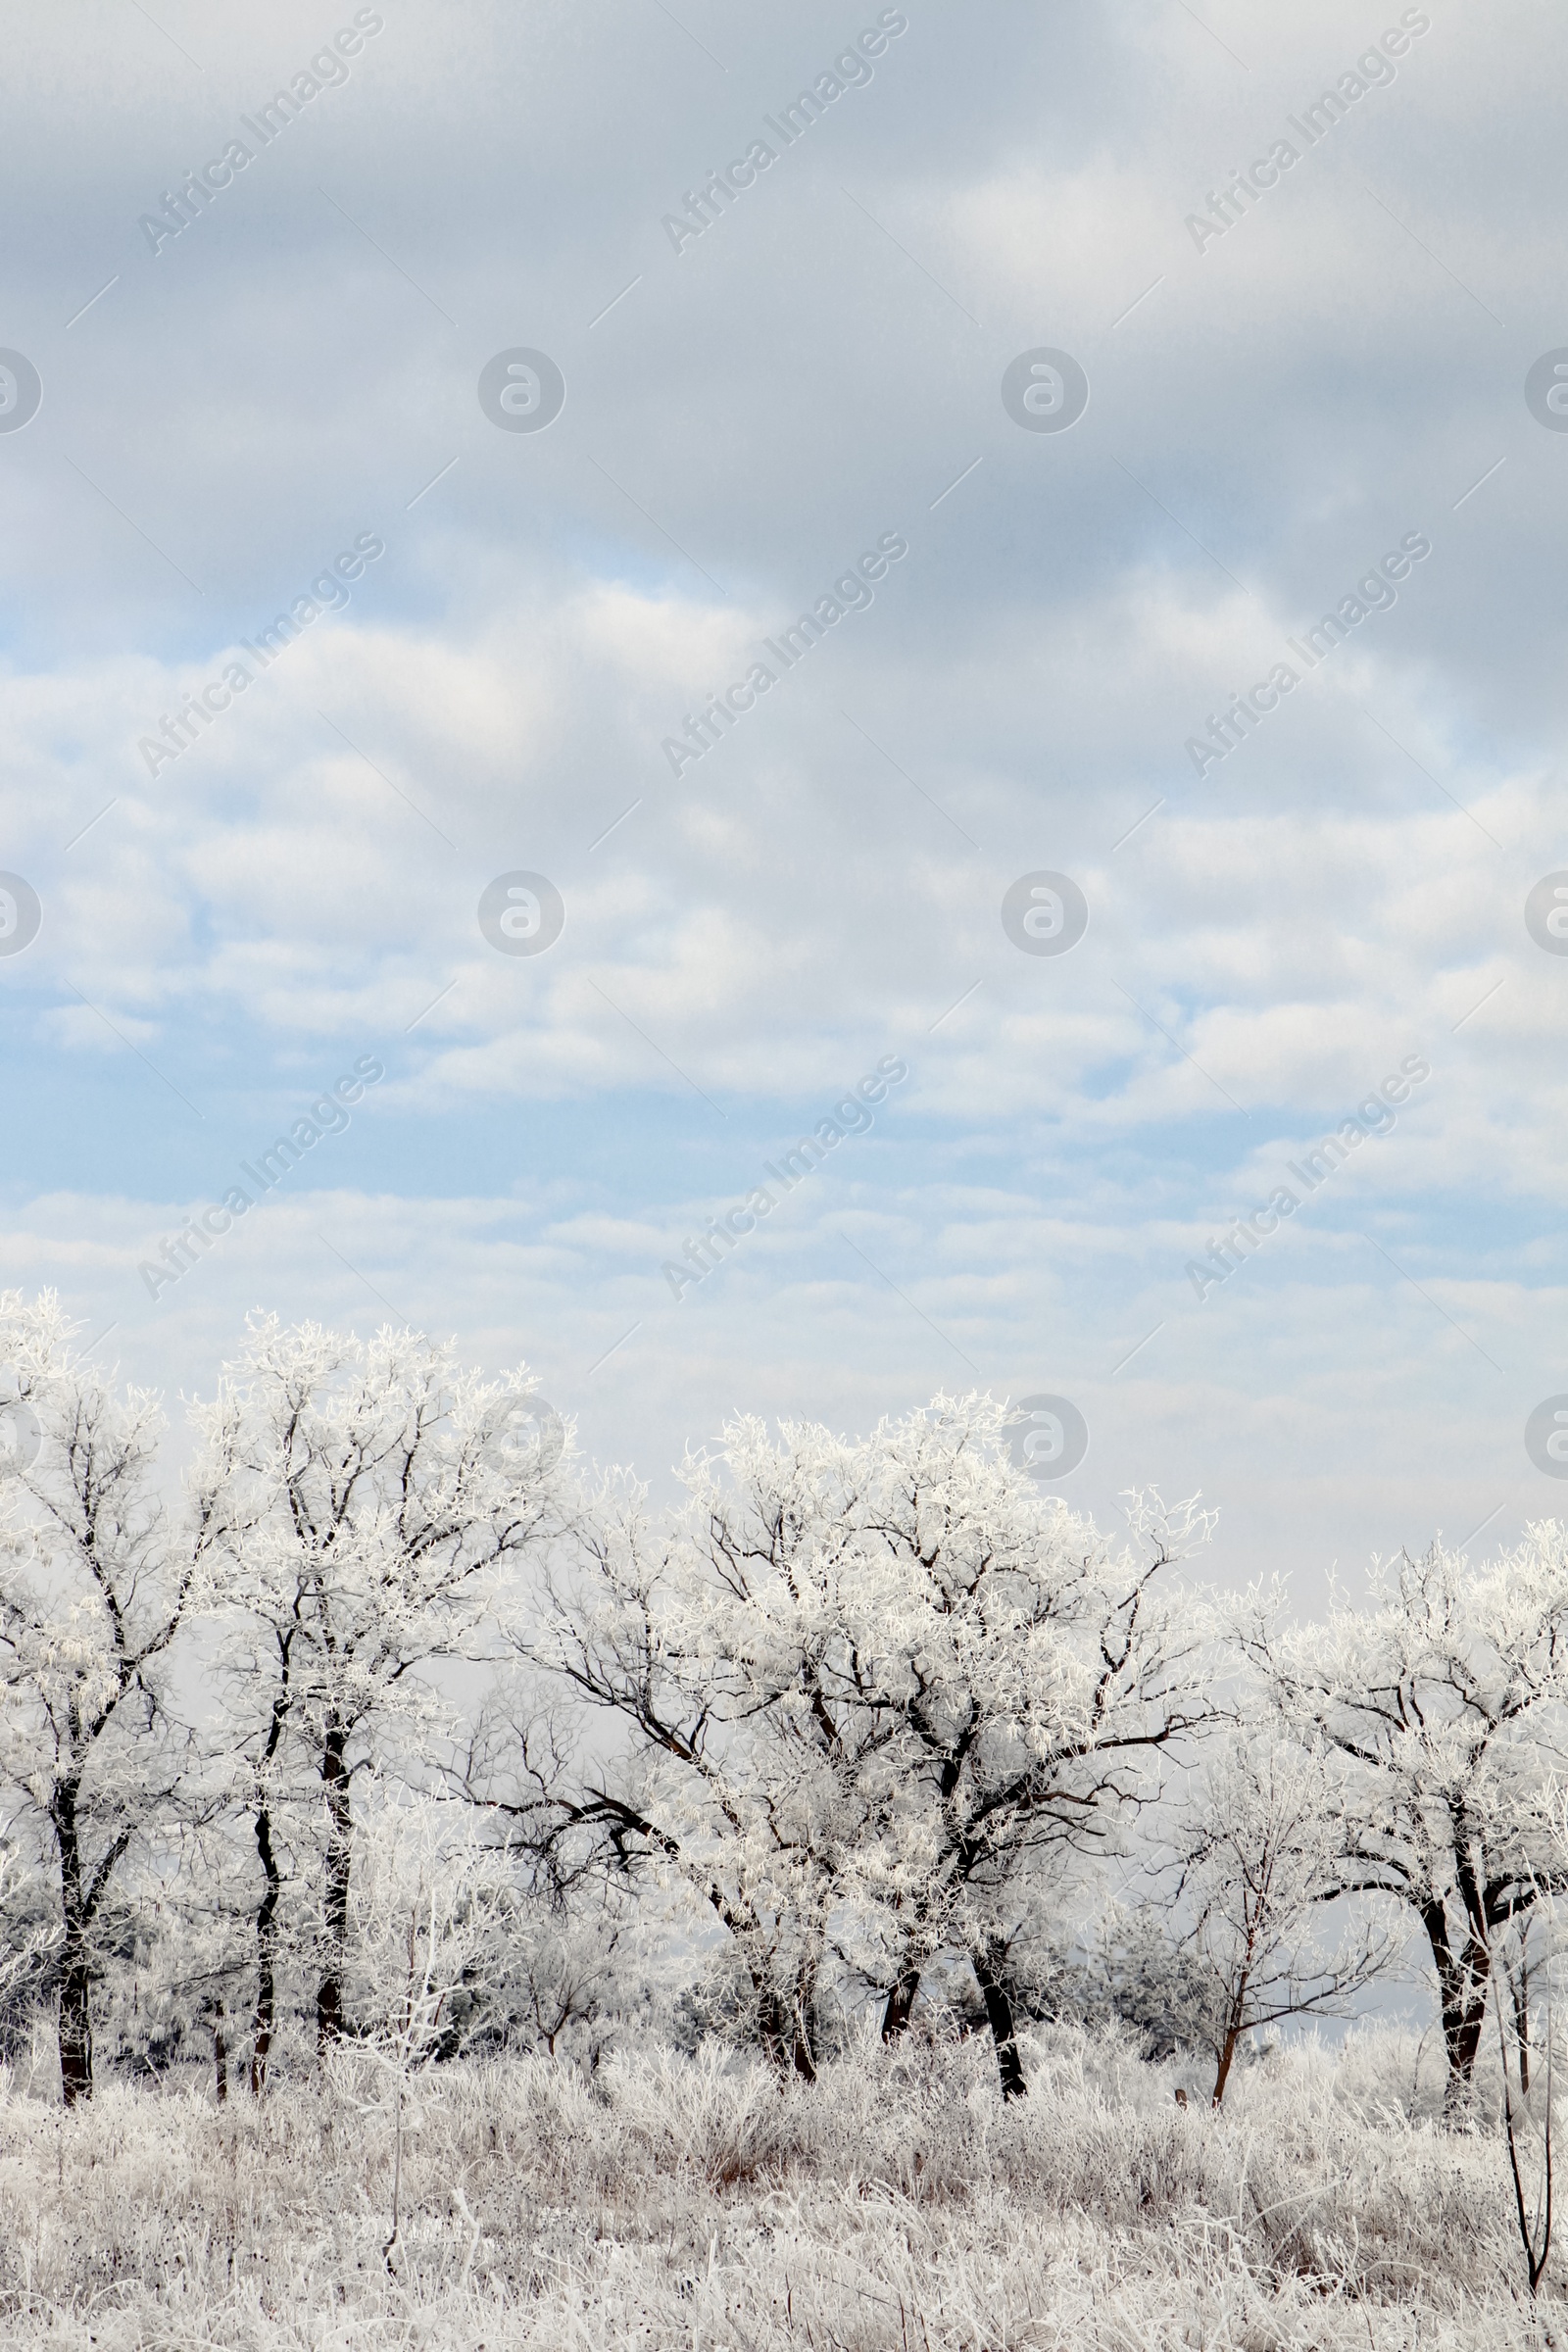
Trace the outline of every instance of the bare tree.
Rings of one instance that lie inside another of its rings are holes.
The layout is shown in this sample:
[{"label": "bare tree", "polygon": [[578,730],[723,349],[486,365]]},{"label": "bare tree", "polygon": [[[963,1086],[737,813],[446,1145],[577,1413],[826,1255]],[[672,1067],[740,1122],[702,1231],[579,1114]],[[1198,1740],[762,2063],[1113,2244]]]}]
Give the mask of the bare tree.
[{"label": "bare tree", "polygon": [[1366,1912],[1339,1922],[1339,1934],[1328,1933],[1325,1915],[1337,1904],[1342,1775],[1322,1756],[1265,1735],[1235,1737],[1223,1757],[1206,1770],[1176,1831],[1178,1873],[1176,1899],[1189,1913],[1181,1945],[1195,1967],[1198,1998],[1192,2027],[1216,2059],[1212,2105],[1221,2105],[1242,2036],[1298,2015],[1340,2015],[1400,1947]]}]

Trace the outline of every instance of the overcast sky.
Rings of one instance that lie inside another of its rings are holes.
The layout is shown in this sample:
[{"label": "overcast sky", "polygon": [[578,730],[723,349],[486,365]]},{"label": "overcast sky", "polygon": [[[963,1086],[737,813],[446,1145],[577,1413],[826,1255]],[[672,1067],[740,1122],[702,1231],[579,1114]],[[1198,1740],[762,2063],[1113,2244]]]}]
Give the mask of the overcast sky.
[{"label": "overcast sky", "polygon": [[[1568,29],[1550,11],[1133,0],[1120,7],[624,0],[233,9],[217,0],[86,0],[12,13],[0,161],[11,252],[0,346],[0,480],[6,535],[0,867],[37,895],[0,898],[6,1284],[58,1287],[123,1374],[171,1392],[209,1388],[248,1310],[436,1329],[492,1369],[525,1357],[590,1450],[654,1478],[733,1408],[860,1428],[945,1389],[1068,1397],[1091,1441],[1060,1492],[1105,1518],[1133,1483],[1218,1505],[1224,1576],[1292,1570],[1303,1600],[1437,1529],[1486,1549],[1564,1499],[1525,1449],[1526,1417],[1568,1384],[1561,1243],[1568,959],[1525,901],[1568,860],[1560,761],[1568,443],[1535,364],[1568,343],[1559,245],[1566,161],[1549,123]],[[519,872],[549,879],[565,923],[542,954],[502,952],[479,920],[487,886]],[[1039,872],[1075,883],[1088,927],[1064,953],[1024,952],[1003,919],[1006,892]],[[788,1196],[765,1171],[882,1060],[908,1072]],[[385,1071],[267,1193],[242,1172],[358,1062]],[[256,1200],[176,1282],[148,1280],[164,1241],[238,1185]],[[661,1270],[761,1185],[777,1202],[699,1283]],[[1215,1282],[1187,1269],[1283,1186],[1298,1201]],[[752,673],[751,702],[699,757],[686,721]],[[1288,1167],[1353,1119],[1342,1164],[1311,1188]],[[821,632],[789,669],[774,648],[806,612]],[[1227,745],[1209,723],[1274,675]]]}]

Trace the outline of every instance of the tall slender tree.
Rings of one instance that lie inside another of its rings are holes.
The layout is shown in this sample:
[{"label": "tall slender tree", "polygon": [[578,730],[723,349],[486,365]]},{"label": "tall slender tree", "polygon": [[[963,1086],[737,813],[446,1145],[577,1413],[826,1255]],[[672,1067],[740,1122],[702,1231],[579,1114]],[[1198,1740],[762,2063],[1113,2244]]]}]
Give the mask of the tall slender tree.
[{"label": "tall slender tree", "polygon": [[316,1863],[317,2037],[323,2046],[343,2031],[343,1974],[355,1839],[354,1782],[452,1714],[430,1668],[482,1651],[487,1621],[523,1556],[548,1544],[567,1520],[567,1436],[524,1368],[491,1382],[459,1365],[453,1348],[386,1327],[368,1345],[311,1323],[285,1328],[272,1316],[252,1318],[245,1347],[201,1417],[213,1458],[224,1466],[224,1544],[231,1566],[227,1691],[258,1862],[252,2080],[261,2087],[276,2024],[276,1980],[290,1854],[308,1853]]},{"label": "tall slender tree", "polygon": [[73,2105],[90,2095],[93,2083],[92,1993],[106,1913],[131,1848],[154,1834],[180,1775],[177,1729],[167,1705],[172,1650],[204,1593],[221,1528],[221,1505],[210,1487],[194,1480],[181,1505],[170,1505],[156,1485],[163,1417],[153,1396],[136,1389],[121,1393],[72,1349],[73,1328],[52,1292],[30,1302],[15,1291],[0,1296],[0,1365],[8,1370],[7,1440],[0,1479],[0,1678],[8,1696],[0,1721],[0,1774],[28,1806],[57,1877],[60,2070],[64,2099]]}]

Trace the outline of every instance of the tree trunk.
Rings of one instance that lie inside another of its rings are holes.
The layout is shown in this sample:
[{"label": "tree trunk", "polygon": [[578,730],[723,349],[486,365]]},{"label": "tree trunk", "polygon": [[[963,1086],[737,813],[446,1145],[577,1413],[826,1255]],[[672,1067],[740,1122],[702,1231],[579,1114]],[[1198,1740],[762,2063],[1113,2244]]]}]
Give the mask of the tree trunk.
[{"label": "tree trunk", "polygon": [[1217,2109],[1221,2106],[1241,2034],[1244,2026],[1247,1983],[1244,1979],[1231,2006],[1217,2062],[1216,2078],[1211,2100],[1212,2107]]},{"label": "tree trunk", "polygon": [[88,1966],[79,1949],[66,1961],[62,1977],[58,2034],[63,2100],[69,2108],[91,2097],[93,2086],[93,2056],[90,2005],[90,1982]]},{"label": "tree trunk", "polygon": [[795,2076],[806,2082],[814,2083],[817,2072],[814,2050],[816,1966],[814,1958],[803,1966],[798,1975],[793,2014],[793,2042],[792,2059]]},{"label": "tree trunk", "polygon": [[1486,1996],[1483,1990],[1466,1999],[1458,2009],[1455,2024],[1450,2034],[1446,2018],[1444,2023],[1449,2057],[1450,2086],[1456,2102],[1470,2086],[1483,2034],[1486,2015]]},{"label": "tree trunk", "polygon": [[881,2026],[881,2037],[884,2043],[892,2043],[901,2038],[907,2028],[920,1982],[921,1968],[918,1963],[910,1962],[903,1967],[887,1996]]},{"label": "tree trunk", "polygon": [[64,1938],[58,2027],[58,2043],[63,2101],[68,2108],[92,2097],[93,2062],[87,1932],[74,1787],[58,1789],[53,1808],[53,1822],[60,1857]]},{"label": "tree trunk", "polygon": [[1216,2075],[1211,2103],[1213,2108],[1218,2109],[1222,2103],[1239,2039],[1239,2031],[1233,2026],[1227,2030],[1218,2059]]},{"label": "tree trunk", "polygon": [[260,2095],[265,2085],[270,2046],[275,2025],[275,1971],[278,1910],[281,1893],[281,1878],[271,1837],[270,1808],[258,1806],[255,1836],[264,1878],[264,1890],[256,1921],[257,1964],[257,1994],[249,2085],[253,2095]]},{"label": "tree trunk", "polygon": [[324,1898],[325,1961],[318,1991],[317,2010],[318,2051],[342,2035],[342,1969],[347,1940],[352,1837],[350,1777],[346,1764],[347,1731],[333,1725],[328,1731],[323,1748],[321,1770],[328,1809],[328,1835]]},{"label": "tree trunk", "polygon": [[1018,2051],[1011,1999],[1005,1977],[1005,1947],[993,1941],[970,1953],[971,1963],[980,1988],[996,2050],[1002,2092],[1006,2101],[1026,2096],[1028,2087]]},{"label": "tree trunk", "polygon": [[226,2065],[227,2051],[223,2029],[225,2012],[220,2002],[215,2016],[213,2028],[216,2095],[218,2103],[225,2103],[228,2095],[227,2069]]},{"label": "tree trunk", "polygon": [[1486,1944],[1467,1934],[1461,1955],[1455,1959],[1448,1937],[1446,1914],[1442,1904],[1427,1905],[1422,1914],[1436,1969],[1440,1998],[1440,2012],[1448,2070],[1444,2102],[1445,2119],[1453,2120],[1466,2102],[1484,2029],[1492,1954]]},{"label": "tree trunk", "polygon": [[251,2094],[259,2097],[265,2087],[271,2043],[275,2028],[275,1968],[282,1881],[271,1834],[270,1776],[277,1758],[293,1701],[292,1659],[297,1626],[278,1635],[279,1682],[273,1692],[268,1734],[257,1771],[257,1804],[255,1836],[265,1885],[257,1915],[257,1996],[250,2074]]}]

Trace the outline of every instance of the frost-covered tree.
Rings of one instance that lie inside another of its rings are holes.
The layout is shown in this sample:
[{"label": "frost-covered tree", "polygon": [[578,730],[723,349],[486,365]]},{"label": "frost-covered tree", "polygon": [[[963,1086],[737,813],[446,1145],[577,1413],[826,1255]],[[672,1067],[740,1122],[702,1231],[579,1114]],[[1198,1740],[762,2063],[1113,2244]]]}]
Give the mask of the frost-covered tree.
[{"label": "frost-covered tree", "polygon": [[1362,1610],[1338,1603],[1326,1622],[1259,1638],[1258,1650],[1284,1717],[1307,1742],[1332,1747],[1342,1766],[1341,1848],[1336,1872],[1341,1889],[1389,1897],[1423,1934],[1432,1962],[1446,2054],[1449,2109],[1461,2101],[1480,2048],[1495,1956],[1505,1939],[1543,1899],[1568,1886],[1568,1824],[1556,1792],[1568,1733],[1568,1527],[1544,1521],[1530,1525],[1520,1544],[1479,1567],[1434,1544],[1421,1558],[1375,1565],[1371,1597]]},{"label": "frost-covered tree", "polygon": [[967,1955],[984,2001],[1005,2096],[1026,2090],[1014,2027],[1009,1959],[1020,1919],[1083,1853],[1107,1850],[1119,1821],[1149,1788],[1150,1762],[1217,1719],[1213,1690],[1221,1627],[1213,1609],[1169,1574],[1184,1547],[1206,1537],[1210,1521],[1192,1501],[1167,1514],[1156,1498],[1131,1498],[1131,1544],[1118,1547],[1054,1496],[1043,1495],[1011,1456],[1004,1406],[976,1396],[936,1399],[928,1409],[880,1426],[861,1447],[855,1523],[842,1589],[852,1599],[836,1655],[855,1660],[856,1699],[899,1727],[876,1754],[875,1832],[857,1858],[858,1877],[895,1941],[884,2033],[901,2032],[929,1958],[951,1943]]},{"label": "frost-covered tree", "polygon": [[728,1424],[715,1458],[688,1457],[685,1505],[662,1522],[649,1515],[642,1491],[626,1478],[610,1478],[578,1523],[572,1565],[546,1580],[544,1605],[512,1631],[519,1650],[623,1735],[596,1759],[578,1765],[542,1722],[493,1715],[480,1745],[488,1772],[478,1785],[562,1871],[582,1872],[594,1857],[647,1885],[682,1887],[725,1929],[751,1992],[753,2028],[776,2066],[810,2080],[816,2069],[816,2007],[832,1911],[844,1899],[849,1851],[865,1828],[860,1780],[868,1756],[892,1730],[871,1706],[847,1701],[856,1669],[844,1652],[836,1564],[854,1515],[856,1451],[819,1431],[790,1430],[776,1448],[757,1421]]},{"label": "frost-covered tree", "polygon": [[0,1361],[10,1381],[0,1479],[0,1779],[25,1801],[55,1885],[61,2079],[68,2105],[90,2095],[93,2078],[91,1990],[115,1890],[131,1848],[154,1829],[177,1783],[180,1768],[168,1704],[171,1648],[199,1602],[221,1518],[210,1491],[193,1480],[181,1505],[160,1493],[156,1465],[165,1423],[153,1396],[133,1389],[122,1394],[72,1350],[73,1328],[53,1293],[29,1302],[15,1291],[0,1296]]},{"label": "frost-covered tree", "polygon": [[491,1970],[489,2003],[493,2032],[513,2044],[542,2050],[552,2057],[572,2052],[595,2064],[622,2019],[648,2010],[666,1957],[655,1947],[656,1921],[637,1908],[613,1880],[562,1894],[536,1878],[508,1886],[496,1913],[497,1947]]},{"label": "frost-covered tree", "polygon": [[470,1809],[418,1792],[375,1789],[365,1809],[359,1861],[349,1884],[342,1961],[353,1997],[355,2041],[370,2061],[381,2108],[391,2116],[394,2153],[390,2232],[381,2250],[389,2269],[401,2230],[404,2131],[430,2090],[431,2073],[439,2058],[459,2053],[464,2041],[462,2015],[470,2016],[495,1961],[500,1892],[494,1879],[494,1855],[480,1842]]},{"label": "frost-covered tree", "polygon": [[275,2026],[276,1984],[291,1880],[300,1853],[317,1857],[318,2043],[330,2042],[343,2025],[343,1954],[349,1920],[356,1777],[431,1738],[453,1711],[428,1670],[438,1662],[475,1655],[519,1560],[558,1532],[565,1514],[565,1437],[523,1367],[491,1382],[459,1365],[453,1349],[414,1333],[382,1329],[370,1344],[310,1324],[285,1328],[272,1316],[251,1319],[246,1346],[200,1418],[211,1459],[223,1466],[224,1544],[233,1570],[226,1596],[232,1624],[224,1655],[226,1737],[253,1828],[256,1854],[254,2080],[261,2085]]},{"label": "frost-covered tree", "polygon": [[1036,1486],[1010,1457],[1004,1406],[945,1397],[852,1444],[815,1425],[732,1421],[713,1454],[687,1461],[685,1505],[657,1527],[633,1491],[612,1488],[588,1522],[574,1577],[549,1585],[549,1607],[523,1646],[629,1734],[628,1747],[578,1785],[535,1771],[537,1819],[599,1833],[617,1859],[683,1878],[727,1929],[755,1991],[760,2036],[778,2061],[809,2074],[814,1991],[829,1944],[888,1987],[885,2031],[901,2032],[924,1967],[943,1945],[957,1944],[978,1977],[1007,2095],[1023,2091],[1006,1968],[1023,1880],[1103,1840],[1138,1790],[1147,1757],[1210,1721],[1213,1632],[1208,1611],[1165,1589],[1177,1543],[1203,1528],[1200,1514],[1135,1507],[1136,1551],[1118,1551]]},{"label": "frost-covered tree", "polygon": [[1337,1865],[1343,1848],[1344,1772],[1338,1760],[1264,1734],[1241,1733],[1200,1777],[1172,1829],[1179,1875],[1175,1897],[1183,1927],[1179,1945],[1195,1994],[1187,2029],[1215,2058],[1212,2105],[1221,2105],[1241,2038],[1295,2015],[1340,2015],[1398,1948],[1360,1902],[1345,1918]]}]

